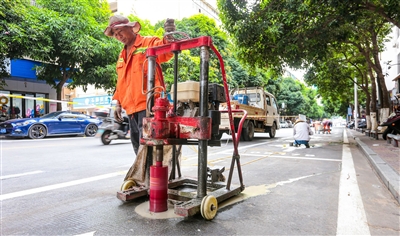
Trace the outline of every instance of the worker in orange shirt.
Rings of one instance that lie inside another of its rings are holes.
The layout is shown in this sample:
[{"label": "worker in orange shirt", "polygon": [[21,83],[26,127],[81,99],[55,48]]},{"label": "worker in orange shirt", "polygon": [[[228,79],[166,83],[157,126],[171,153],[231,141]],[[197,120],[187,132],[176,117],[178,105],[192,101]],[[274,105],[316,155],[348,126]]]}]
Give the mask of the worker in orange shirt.
[{"label": "worker in orange shirt", "polygon": [[[146,91],[147,85],[147,64],[144,65],[146,58],[146,48],[163,45],[169,43],[166,37],[162,39],[155,37],[145,37],[138,34],[141,27],[138,22],[130,22],[128,18],[120,15],[115,15],[110,17],[108,26],[103,33],[108,36],[113,37],[125,45],[119,56],[116,67],[118,77],[116,89],[112,100],[117,100],[116,112],[115,117],[122,117],[121,112],[121,107],[125,110],[129,117],[130,131],[131,141],[136,155],[138,154],[140,138],[142,135],[142,121],[146,114],[146,95],[141,92]],[[157,57],[156,62],[161,63],[166,62],[173,57],[173,53],[166,53]],[[164,27],[167,32],[175,31],[175,25],[170,19]],[[160,81],[156,72],[155,87],[160,86]]]}]

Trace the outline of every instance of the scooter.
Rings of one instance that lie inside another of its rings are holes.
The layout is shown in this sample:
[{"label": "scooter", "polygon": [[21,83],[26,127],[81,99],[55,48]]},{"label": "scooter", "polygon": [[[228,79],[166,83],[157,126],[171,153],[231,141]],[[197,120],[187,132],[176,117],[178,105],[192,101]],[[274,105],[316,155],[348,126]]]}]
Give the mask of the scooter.
[{"label": "scooter", "polygon": [[383,132],[382,137],[385,141],[387,139],[387,135],[390,134],[400,134],[400,110],[398,109],[388,117],[387,121],[380,125],[381,126],[387,126],[387,129]]},{"label": "scooter", "polygon": [[114,140],[121,139],[126,140],[130,140],[130,136],[128,135],[129,129],[129,121],[127,117],[124,118],[124,122],[120,123],[116,122],[115,118],[111,115],[109,115],[113,113],[111,112],[105,116],[100,116],[100,117],[103,121],[101,125],[98,128],[98,130],[96,134],[96,137],[101,138],[101,142],[105,145],[109,145],[113,139]]}]

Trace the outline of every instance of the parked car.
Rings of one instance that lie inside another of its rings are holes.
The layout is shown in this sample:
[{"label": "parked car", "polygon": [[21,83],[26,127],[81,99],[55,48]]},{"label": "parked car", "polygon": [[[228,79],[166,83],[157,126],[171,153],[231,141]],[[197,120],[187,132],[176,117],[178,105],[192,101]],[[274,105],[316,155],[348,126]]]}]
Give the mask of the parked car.
[{"label": "parked car", "polygon": [[280,124],[280,128],[288,128],[288,123],[285,121],[281,121]]},{"label": "parked car", "polygon": [[87,115],[78,112],[64,111],[56,111],[37,118],[28,118],[7,120],[7,121],[0,123],[0,135],[10,137],[28,137],[32,139],[41,139],[47,136],[72,135],[78,135],[95,136],[99,126],[102,121]]},{"label": "parked car", "polygon": [[293,128],[293,124],[292,121],[288,120],[286,121],[288,125],[288,128]]}]

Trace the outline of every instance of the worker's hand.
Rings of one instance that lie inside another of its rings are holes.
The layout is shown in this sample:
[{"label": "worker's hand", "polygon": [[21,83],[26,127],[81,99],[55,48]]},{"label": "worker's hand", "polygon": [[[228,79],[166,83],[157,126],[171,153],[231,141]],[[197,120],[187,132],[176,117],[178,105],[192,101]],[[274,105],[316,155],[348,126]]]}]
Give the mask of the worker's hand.
[{"label": "worker's hand", "polygon": [[123,121],[122,112],[122,108],[118,100],[117,102],[114,113],[114,118],[118,123],[122,123]]},{"label": "worker's hand", "polygon": [[174,39],[172,35],[172,34],[169,33],[174,32],[176,31],[176,27],[174,21],[174,19],[167,18],[164,24],[165,36],[166,40],[170,42],[174,41]]}]

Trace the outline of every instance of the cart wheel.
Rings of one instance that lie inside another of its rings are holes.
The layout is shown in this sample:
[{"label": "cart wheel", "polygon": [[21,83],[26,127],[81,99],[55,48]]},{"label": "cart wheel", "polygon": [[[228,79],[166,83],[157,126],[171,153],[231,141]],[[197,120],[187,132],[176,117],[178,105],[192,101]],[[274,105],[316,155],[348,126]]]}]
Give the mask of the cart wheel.
[{"label": "cart wheel", "polygon": [[217,212],[218,208],[218,204],[217,200],[214,196],[210,195],[208,195],[204,197],[201,203],[200,210],[202,217],[207,220],[212,220],[215,216]]},{"label": "cart wheel", "polygon": [[131,180],[128,180],[124,181],[124,182],[121,187],[121,191],[124,191],[131,188],[131,187],[136,186],[136,185],[135,181]]}]

